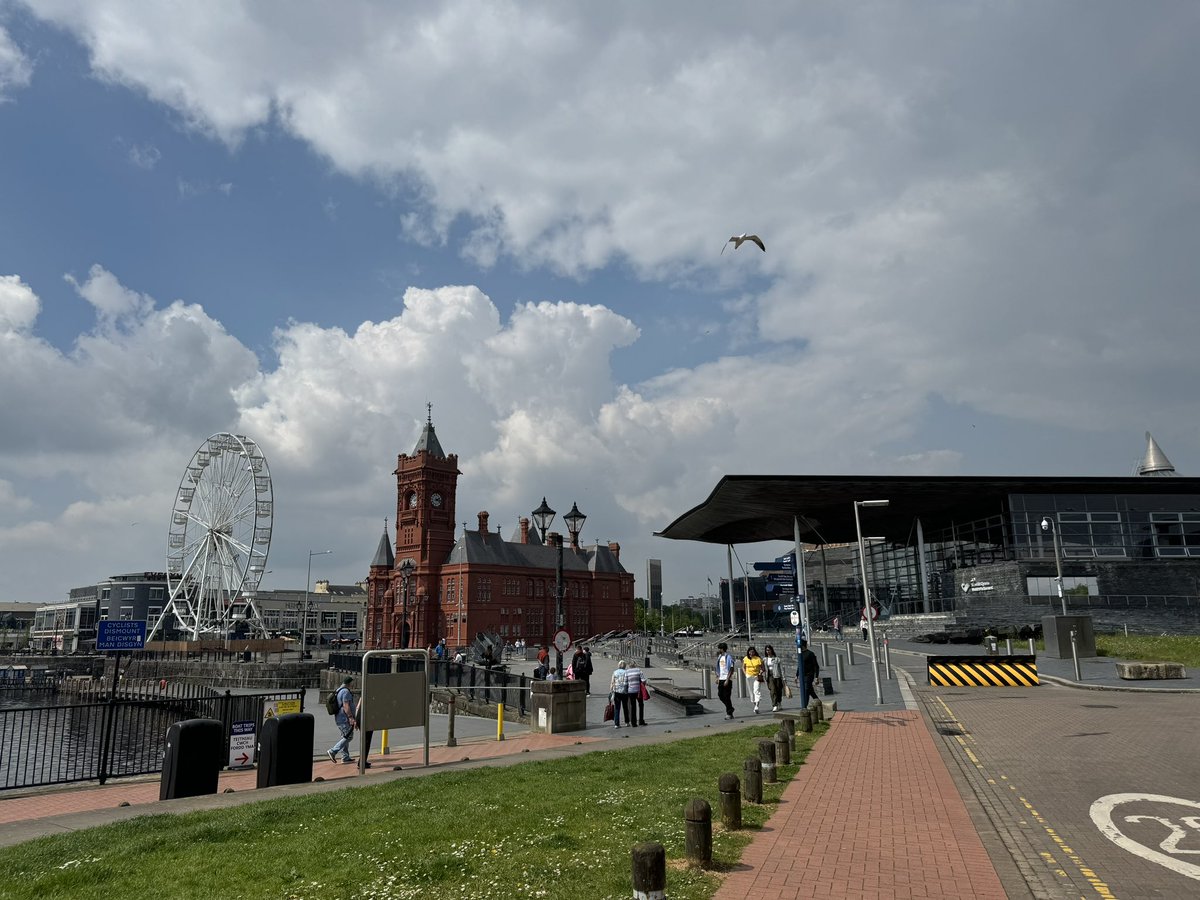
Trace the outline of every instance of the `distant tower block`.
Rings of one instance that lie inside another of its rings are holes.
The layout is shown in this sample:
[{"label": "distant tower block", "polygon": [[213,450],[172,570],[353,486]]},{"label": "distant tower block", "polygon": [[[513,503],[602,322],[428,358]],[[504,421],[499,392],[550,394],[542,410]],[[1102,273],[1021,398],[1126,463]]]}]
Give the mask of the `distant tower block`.
[{"label": "distant tower block", "polygon": [[1148,430],[1145,434],[1148,445],[1143,459],[1137,468],[1137,475],[1142,476],[1177,476],[1176,470],[1155,441]]}]

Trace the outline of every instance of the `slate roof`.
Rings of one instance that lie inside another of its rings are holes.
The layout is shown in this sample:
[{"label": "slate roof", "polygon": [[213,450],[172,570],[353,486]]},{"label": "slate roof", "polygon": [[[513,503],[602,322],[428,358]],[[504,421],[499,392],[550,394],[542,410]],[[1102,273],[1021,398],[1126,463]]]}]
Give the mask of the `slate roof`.
[{"label": "slate roof", "polygon": [[[475,566],[539,568],[553,571],[556,567],[557,548],[539,543],[524,544],[514,541],[506,541],[499,532],[482,535],[477,529],[461,535],[446,560],[446,565],[469,563]],[[582,547],[576,551],[564,545],[563,560],[563,572],[625,573],[615,554],[607,547],[598,544]]]},{"label": "slate roof", "polygon": [[436,435],[435,429],[431,421],[427,421],[412,453],[413,457],[423,450],[432,458],[447,459],[446,455]]},{"label": "slate roof", "polygon": [[378,566],[384,566],[388,568],[392,568],[394,563],[394,555],[386,526],[382,535],[374,557],[371,563],[371,567]]}]

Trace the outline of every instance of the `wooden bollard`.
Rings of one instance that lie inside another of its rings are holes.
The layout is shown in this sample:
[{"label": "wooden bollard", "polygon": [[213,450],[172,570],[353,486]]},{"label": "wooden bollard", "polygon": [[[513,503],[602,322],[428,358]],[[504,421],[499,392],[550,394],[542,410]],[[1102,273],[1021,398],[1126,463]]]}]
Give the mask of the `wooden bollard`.
[{"label": "wooden bollard", "polygon": [[790,765],[790,745],[787,733],[781,722],[780,730],[776,734],[774,738],[775,756],[778,765]]},{"label": "wooden bollard", "polygon": [[721,817],[723,826],[728,830],[739,830],[742,826],[740,782],[735,773],[724,773],[719,778],[718,784],[720,795]]},{"label": "wooden bollard", "polygon": [[789,716],[781,721],[781,723],[787,733],[789,741],[790,749],[794,751],[796,749],[795,726],[795,719]]},{"label": "wooden bollard", "polygon": [[685,805],[685,851],[689,862],[707,867],[712,862],[712,836],[711,807],[704,798],[693,798]]},{"label": "wooden bollard", "polygon": [[776,784],[776,769],[775,746],[772,740],[766,739],[760,739],[758,743],[759,755],[761,766],[763,784]]},{"label": "wooden bollard", "polygon": [[814,725],[818,724],[823,721],[823,705],[819,699],[814,697],[810,703],[809,707],[812,719]]},{"label": "wooden bollard", "polygon": [[666,883],[665,848],[660,842],[649,842],[636,845],[631,849],[633,900],[661,900],[665,897]]},{"label": "wooden bollard", "polygon": [[799,728],[801,732],[811,732],[813,727],[812,722],[812,718],[809,708],[798,710],[797,716],[799,724]]},{"label": "wooden bollard", "polygon": [[744,764],[743,789],[743,797],[747,803],[762,804],[762,771],[761,762],[758,757],[747,757]]}]

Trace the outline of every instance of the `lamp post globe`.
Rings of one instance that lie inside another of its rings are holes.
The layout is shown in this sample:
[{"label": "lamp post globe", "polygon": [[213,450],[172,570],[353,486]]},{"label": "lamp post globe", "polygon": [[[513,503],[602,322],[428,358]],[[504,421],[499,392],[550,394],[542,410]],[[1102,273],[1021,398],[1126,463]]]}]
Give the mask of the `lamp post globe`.
[{"label": "lamp post globe", "polygon": [[416,567],[414,560],[406,557],[400,564],[399,568],[402,578],[402,611],[401,634],[401,649],[408,649],[410,630],[408,618],[408,602],[409,580]]}]

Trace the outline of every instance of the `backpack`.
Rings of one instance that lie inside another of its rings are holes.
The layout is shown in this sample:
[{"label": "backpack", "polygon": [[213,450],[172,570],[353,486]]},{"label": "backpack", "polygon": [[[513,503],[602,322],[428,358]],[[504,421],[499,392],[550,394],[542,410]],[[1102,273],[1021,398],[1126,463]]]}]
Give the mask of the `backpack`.
[{"label": "backpack", "polygon": [[333,691],[329,696],[326,703],[326,708],[329,714],[336,716],[341,707],[337,699],[340,692],[340,688]]}]

